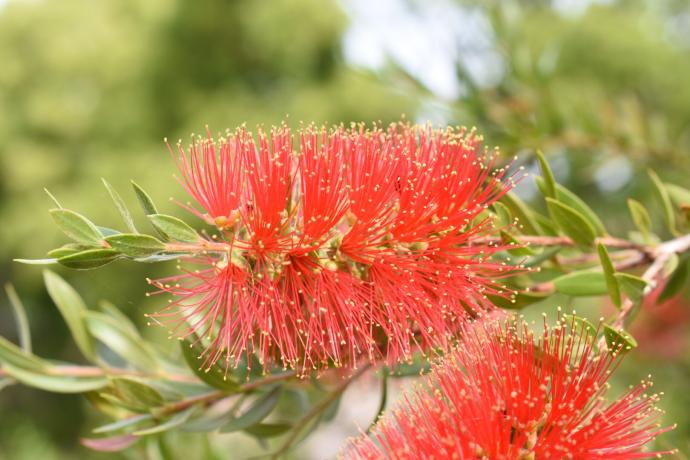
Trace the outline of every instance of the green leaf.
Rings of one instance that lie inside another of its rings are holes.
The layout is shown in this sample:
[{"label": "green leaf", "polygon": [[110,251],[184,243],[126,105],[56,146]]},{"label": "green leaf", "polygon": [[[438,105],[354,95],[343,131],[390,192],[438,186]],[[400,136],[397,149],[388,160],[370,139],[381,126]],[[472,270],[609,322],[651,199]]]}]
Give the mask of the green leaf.
[{"label": "green leaf", "polygon": [[103,237],[106,237],[120,234],[123,233],[119,231],[111,228],[101,226],[97,226],[97,228]]},{"label": "green leaf", "polygon": [[137,338],[137,340],[142,340],[138,330],[134,323],[130,320],[128,316],[123,313],[116,306],[109,302],[102,299],[99,303],[99,307],[102,311],[113,319],[121,328],[125,330],[133,337]]},{"label": "green leaf", "polygon": [[628,199],[627,201],[629,210],[633,221],[636,227],[640,232],[645,240],[648,240],[651,232],[651,220],[647,211],[643,205],[634,199]]},{"label": "green leaf", "polygon": [[152,420],[154,418],[152,414],[143,414],[134,416],[95,428],[91,431],[98,434],[105,433],[117,431],[135,426],[144,421]]},{"label": "green leaf", "polygon": [[536,155],[542,172],[544,184],[544,193],[546,197],[552,198],[556,198],[556,182],[552,171],[542,152],[540,150],[536,150]]},{"label": "green leaf", "polygon": [[688,278],[688,274],[690,271],[690,258],[686,254],[679,262],[677,267],[673,272],[667,281],[657,300],[658,305],[659,304],[663,303],[678,294],[685,285]]},{"label": "green leaf", "polygon": [[552,293],[548,292],[536,292],[522,291],[508,298],[490,295],[487,296],[492,303],[497,306],[504,309],[517,310],[524,308],[530,305],[544,300],[549,297]]},{"label": "green leaf", "polygon": [[513,255],[520,256],[530,255],[534,255],[535,253],[529,246],[523,245],[516,239],[506,231],[500,231],[501,240],[504,245],[512,246],[514,249],[508,249],[508,252]]},{"label": "green leaf", "polygon": [[8,340],[1,336],[0,337],[0,363],[4,366],[8,364],[15,366],[19,368],[42,372],[51,365],[47,362],[32,354],[27,352]]},{"label": "green leaf", "polygon": [[497,227],[507,227],[511,225],[513,220],[509,208],[501,202],[496,202],[492,204],[497,220]]},{"label": "green leaf", "polygon": [[[603,236],[607,233],[604,225],[600,218],[596,214],[585,202],[572,192],[560,184],[556,184],[556,200],[572,208],[583,216],[590,224],[595,231],[597,236]],[[545,195],[544,188],[545,186],[543,178],[538,177],[535,178],[537,185]]]},{"label": "green leaf", "polygon": [[112,248],[121,253],[134,258],[145,257],[159,253],[165,249],[165,245],[153,236],[138,234],[120,234],[105,238]]},{"label": "green leaf", "polygon": [[111,383],[113,390],[113,394],[129,408],[139,412],[148,412],[153,408],[160,407],[164,402],[163,398],[157,390],[139,380],[135,380],[130,378],[121,378],[111,378]]},{"label": "green leaf", "polygon": [[255,437],[260,438],[270,438],[275,437],[281,435],[290,430],[293,426],[292,424],[284,422],[277,423],[260,423],[247,428],[243,431]]},{"label": "green leaf", "polygon": [[181,220],[173,216],[157,214],[147,216],[155,228],[173,240],[183,242],[198,242],[200,238],[197,232],[187,224]]},{"label": "green leaf", "polygon": [[614,275],[618,282],[621,290],[632,302],[638,302],[643,297],[645,288],[646,288],[648,283],[641,278],[627,273],[618,272]]},{"label": "green leaf", "polygon": [[103,239],[103,237],[95,225],[83,216],[73,211],[65,209],[52,209],[49,212],[60,229],[70,238],[80,243],[90,245],[100,246]]},{"label": "green leaf", "polygon": [[82,299],[79,295],[71,286],[55,273],[45,270],[44,273],[44,279],[49,295],[58,308],[68,327],[75,342],[85,357],[91,360],[95,360],[96,356],[92,339],[89,335],[87,331],[84,317],[87,309]]},{"label": "green leaf", "polygon": [[203,345],[197,340],[193,342],[186,340],[180,342],[182,354],[188,366],[202,381],[215,388],[227,391],[234,391],[238,390],[240,386],[238,382],[233,379],[233,375],[228,373],[218,365],[214,364],[207,368],[202,369],[203,360],[199,360],[199,356],[203,353],[204,349]]},{"label": "green leaf", "polygon": [[599,296],[608,294],[608,290],[604,273],[598,270],[587,269],[587,270],[577,271],[560,276],[552,281],[557,292],[567,295],[574,296]]},{"label": "green leaf", "polygon": [[665,187],[672,202],[678,207],[685,205],[690,205],[690,190],[670,183],[664,183],[664,187]]},{"label": "green leaf", "polygon": [[86,324],[89,332],[96,338],[103,343],[111,350],[127,362],[142,370],[154,371],[158,369],[158,361],[154,353],[141,338],[138,334],[133,334],[127,327],[126,322],[123,326],[115,319],[103,313],[90,311],[86,312]]},{"label": "green leaf", "polygon": [[127,227],[132,233],[138,233],[133,220],[132,216],[124,202],[121,197],[113,187],[103,178],[102,179],[103,183],[110,196]]},{"label": "green leaf", "polygon": [[272,390],[255,400],[251,406],[241,415],[221,427],[220,432],[225,433],[243,430],[259,423],[271,413],[276,406],[280,398],[282,387],[278,386]]},{"label": "green leaf", "polygon": [[19,339],[21,347],[25,352],[30,354],[32,352],[31,335],[28,320],[24,306],[12,285],[8,283],[5,286],[5,290],[11,305],[13,309],[15,320],[19,334]]},{"label": "green leaf", "polygon": [[133,432],[134,435],[139,436],[149,435],[168,431],[185,423],[199,407],[196,406],[192,406],[182,411],[177,413],[173,416],[163,423],[150,428],[140,430]]},{"label": "green leaf", "polygon": [[574,315],[564,315],[564,319],[566,324],[570,325],[574,331],[585,331],[588,335],[592,337],[596,337],[598,330],[591,322],[584,318]]},{"label": "green leaf", "polygon": [[522,265],[526,268],[537,266],[543,262],[551,258],[564,248],[556,246],[554,247],[547,247],[543,249],[541,253],[537,255],[526,260]]},{"label": "green leaf", "polygon": [[618,281],[615,277],[615,269],[605,246],[601,243],[597,245],[599,257],[602,267],[609,295],[613,303],[619,308],[621,307],[621,293]]},{"label": "green leaf", "polygon": [[13,259],[14,262],[20,263],[28,265],[51,265],[57,263],[57,259],[55,258],[47,258],[45,259]]},{"label": "green leaf", "polygon": [[48,256],[56,259],[62,257],[78,253],[79,252],[90,248],[90,246],[85,246],[68,244],[61,247],[50,250],[47,254]]},{"label": "green leaf", "polygon": [[64,256],[57,259],[57,262],[66,267],[79,270],[86,270],[98,268],[111,263],[119,257],[119,253],[117,251],[110,249],[90,249],[87,250]]},{"label": "green leaf", "polygon": [[146,215],[159,214],[153,201],[147,193],[138,185],[133,181],[131,183],[134,189],[136,195]]},{"label": "green leaf", "polygon": [[667,227],[672,234],[677,235],[678,233],[676,229],[675,219],[675,215],[667,189],[654,171],[648,169],[648,174],[654,186],[653,188],[656,197],[661,207],[664,219]]},{"label": "green leaf", "polygon": [[616,330],[608,325],[604,325],[604,335],[608,348],[610,352],[626,352],[636,347],[637,347],[637,342],[629,333],[623,330]]},{"label": "green leaf", "polygon": [[[82,377],[59,375],[59,367],[53,367],[55,374],[43,373],[33,370],[29,370],[5,363],[2,368],[14,378],[25,385],[51,392],[60,393],[82,393],[100,389],[106,386],[109,381],[104,377]],[[45,372],[51,372],[49,367]]]},{"label": "green leaf", "polygon": [[500,202],[507,206],[510,211],[512,216],[518,220],[518,226],[524,234],[528,234],[535,235],[539,234],[538,226],[531,214],[529,207],[516,195],[512,192],[508,192],[501,197]]},{"label": "green leaf", "polygon": [[44,191],[57,207],[61,209],[62,207],[62,206],[53,194],[46,188],[44,188]]},{"label": "green leaf", "polygon": [[561,230],[575,242],[579,245],[585,247],[591,247],[595,241],[596,235],[595,231],[589,222],[578,212],[571,207],[550,198],[546,198],[548,208],[550,214]]}]

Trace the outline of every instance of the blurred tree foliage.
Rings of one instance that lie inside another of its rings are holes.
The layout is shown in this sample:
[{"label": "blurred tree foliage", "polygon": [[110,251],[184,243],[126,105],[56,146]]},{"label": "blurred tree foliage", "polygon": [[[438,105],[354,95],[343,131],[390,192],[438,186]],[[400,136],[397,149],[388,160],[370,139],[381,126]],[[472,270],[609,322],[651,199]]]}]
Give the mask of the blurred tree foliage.
[{"label": "blurred tree foliage", "polygon": [[[394,120],[402,113],[414,114],[422,102],[433,97],[415,77],[393,63],[376,78],[348,67],[341,55],[341,37],[348,22],[336,1],[298,0],[189,2],[184,0],[114,1],[69,0],[0,3],[0,263],[1,281],[12,280],[27,303],[38,354],[55,358],[76,356],[40,283],[40,269],[12,264],[13,257],[37,258],[62,241],[45,210],[52,204],[41,189],[47,186],[64,204],[107,226],[116,226],[115,213],[97,178],[103,175],[132,203],[128,179],[136,179],[160,202],[174,190],[173,169],[161,140],[183,138],[208,126],[214,131],[241,124],[276,123],[289,114],[292,122],[309,121]],[[493,43],[502,58],[503,74],[496,84],[476,81],[460,61],[455,68],[465,90],[457,101],[441,101],[450,122],[477,126],[491,145],[499,145],[508,156],[539,147],[552,159],[559,180],[591,204],[613,232],[632,228],[620,203],[629,195],[649,205],[653,202],[645,169],[653,167],[664,180],[690,187],[690,7],[690,2],[674,0],[621,0],[592,5],[581,14],[562,14],[547,0],[457,0],[453,5],[482,13],[491,27]],[[0,394],[0,458],[60,458],[53,446],[87,455],[74,444],[84,417],[78,398],[53,396],[13,387]],[[108,297],[138,320],[155,305],[141,302],[145,288],[143,267],[118,265],[85,274],[63,273],[90,302]],[[687,407],[688,362],[662,368],[656,382],[666,381],[678,407]],[[0,335],[13,338],[9,309],[0,307]],[[689,426],[675,411],[670,418]],[[424,8],[423,1],[399,0]],[[628,168],[630,173],[616,186],[619,176]],[[677,429],[676,440],[688,435]],[[179,212],[171,205],[163,212]],[[686,440],[676,444],[685,450]]]},{"label": "blurred tree foliage", "polygon": [[[130,203],[135,202],[128,181],[135,178],[160,202],[176,190],[172,164],[161,139],[182,139],[208,125],[213,132],[241,124],[277,123],[289,113],[291,121],[346,122],[351,120],[390,121],[415,108],[408,98],[387,89],[383,84],[348,68],[340,57],[340,38],[346,19],[335,2],[312,0],[186,2],[182,0],[112,1],[65,0],[60,1],[0,3],[0,220],[0,272],[3,283],[11,279],[26,302],[38,350],[55,359],[77,356],[41,285],[39,269],[13,264],[12,257],[41,257],[61,239],[45,211],[53,205],[42,189],[46,186],[60,201],[94,217],[101,225],[117,226],[109,199],[97,178],[106,177]],[[86,452],[74,443],[82,428],[83,409],[79,397],[58,397],[12,388],[0,394],[0,458],[55,458],[54,442],[82,456]],[[90,302],[108,297],[141,322],[142,316],[145,268],[132,265],[81,276],[66,272]],[[0,334],[15,338],[9,307],[3,298],[0,313]],[[181,212],[169,204],[169,212]],[[119,279],[115,285],[106,279]]]}]

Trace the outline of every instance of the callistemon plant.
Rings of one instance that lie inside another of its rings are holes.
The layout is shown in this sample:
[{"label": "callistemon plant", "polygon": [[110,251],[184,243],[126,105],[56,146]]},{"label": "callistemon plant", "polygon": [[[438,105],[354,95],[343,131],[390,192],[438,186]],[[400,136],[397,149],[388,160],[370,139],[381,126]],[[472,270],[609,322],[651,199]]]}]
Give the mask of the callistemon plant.
[{"label": "callistemon plant", "polygon": [[481,147],[481,138],[472,131],[393,124],[386,129],[304,127],[293,134],[286,125],[253,135],[243,128],[219,137],[197,138],[186,148],[171,149],[181,173],[180,182],[202,210],[191,204],[186,207],[218,230],[209,237],[176,247],[180,250],[199,248],[200,253],[183,264],[181,274],[151,282],[175,298],[170,306],[154,318],[178,322],[178,336],[195,335],[210,340],[204,354],[205,367],[223,358],[230,365],[246,354],[256,353],[264,364],[274,362],[303,371],[341,365],[353,366],[362,354],[369,361],[382,359],[390,363],[409,359],[415,349],[446,348],[467,312],[493,308],[486,295],[508,295],[496,281],[507,273],[505,263],[488,258],[503,247],[480,240],[495,230],[484,211],[514,184],[504,168],[493,169],[495,154]]},{"label": "callistemon plant", "polygon": [[[416,376],[429,371],[429,358],[444,356],[424,385],[377,425],[370,436],[354,441],[343,455],[350,458],[585,459],[629,459],[653,456],[643,448],[667,428],[657,428],[656,396],[644,396],[651,383],[642,383],[612,402],[605,402],[609,379],[626,351],[635,347],[635,340],[626,329],[639,311],[680,293],[690,264],[690,223],[681,219],[690,204],[690,191],[649,174],[667,228],[655,235],[645,205],[630,199],[631,221],[638,229],[623,238],[610,235],[600,217],[582,200],[557,182],[543,154],[535,152],[543,176],[535,179],[544,203],[526,203],[510,190],[520,169],[483,147],[475,131],[396,123],[387,127],[355,125],[328,128],[306,125],[292,131],[285,125],[252,133],[244,127],[216,136],[193,137],[190,144],[169,147],[181,184],[192,199],[180,203],[197,229],[177,217],[160,213],[151,196],[134,183],[134,191],[151,227],[147,233],[112,186],[103,181],[127,229],[102,228],[54,199],[53,219],[72,242],[49,252],[46,259],[20,261],[32,264],[56,264],[75,269],[93,269],[120,259],[146,263],[175,261],[170,276],[150,281],[156,312],[148,315],[149,323],[163,323],[180,342],[180,350],[148,341],[119,309],[105,302],[94,308],[53,271],[45,271],[46,286],[86,363],[45,360],[33,353],[29,327],[21,302],[10,286],[8,293],[18,321],[19,346],[0,336],[0,388],[19,383],[54,392],[84,393],[95,409],[115,420],[102,425],[82,444],[94,449],[108,451],[141,448],[133,457],[148,458],[152,452],[179,451],[182,458],[197,458],[200,452],[182,453],[197,438],[207,450],[217,439],[167,436],[166,432],[242,432],[257,439],[276,458],[283,458],[309,433],[336,414],[340,397],[362,374],[377,375],[382,383],[380,414],[386,408],[388,379]],[[573,297],[607,296],[617,310],[597,328],[575,316],[535,335],[531,325],[506,313],[537,303],[534,308],[553,309],[553,295]]]},{"label": "callistemon plant", "polygon": [[348,459],[482,459],[505,460],[558,459],[599,459],[603,460],[649,458],[672,452],[647,452],[645,445],[669,428],[660,428],[658,422],[657,395],[646,393],[652,384],[646,381],[632,388],[616,399],[608,401],[604,398],[609,390],[608,381],[621,359],[624,343],[612,343],[610,351],[599,353],[595,327],[572,318],[560,320],[553,328],[545,325],[541,334],[535,334],[523,320],[505,319],[489,319],[465,326],[461,344],[437,366],[421,386],[375,426],[372,434],[355,440],[342,455]]}]

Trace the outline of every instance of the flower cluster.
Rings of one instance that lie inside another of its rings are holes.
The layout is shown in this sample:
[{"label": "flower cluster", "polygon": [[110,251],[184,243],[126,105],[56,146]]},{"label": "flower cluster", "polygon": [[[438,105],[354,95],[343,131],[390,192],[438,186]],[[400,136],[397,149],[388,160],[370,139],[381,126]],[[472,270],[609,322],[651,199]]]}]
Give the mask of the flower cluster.
[{"label": "flower cluster", "polygon": [[591,329],[563,320],[550,329],[545,323],[542,336],[535,335],[524,322],[504,319],[494,319],[466,325],[462,342],[432,373],[422,388],[409,397],[392,413],[381,420],[370,437],[363,436],[350,444],[343,457],[350,459],[481,459],[510,460],[547,459],[633,459],[654,457],[671,452],[646,452],[643,446],[668,429],[657,426],[658,412],[654,404],[659,397],[644,393],[652,384],[644,381],[613,402],[607,403],[604,398],[609,386],[607,380],[620,362],[620,352],[598,352],[596,336]]},{"label": "flower cluster", "polygon": [[174,296],[171,306],[158,317],[176,317],[181,337],[192,334],[208,339],[205,366],[223,359],[229,364],[255,352],[263,363],[277,363],[304,371],[331,366],[355,366],[358,357],[395,362],[408,359],[416,348],[448,347],[467,314],[491,308],[487,295],[510,296],[496,281],[510,271],[505,264],[489,258],[502,247],[486,242],[494,227],[484,211],[515,183],[506,169],[492,166],[498,155],[481,147],[481,138],[472,131],[451,128],[441,130],[398,123],[385,128],[353,125],[349,128],[302,127],[295,134],[285,125],[253,134],[242,128],[215,139],[210,135],[195,138],[189,147],[170,148],[181,173],[180,182],[202,210],[189,203],[186,207],[218,230],[206,247],[212,248],[188,261],[197,266],[182,269],[181,274],[152,282],[157,288]]}]

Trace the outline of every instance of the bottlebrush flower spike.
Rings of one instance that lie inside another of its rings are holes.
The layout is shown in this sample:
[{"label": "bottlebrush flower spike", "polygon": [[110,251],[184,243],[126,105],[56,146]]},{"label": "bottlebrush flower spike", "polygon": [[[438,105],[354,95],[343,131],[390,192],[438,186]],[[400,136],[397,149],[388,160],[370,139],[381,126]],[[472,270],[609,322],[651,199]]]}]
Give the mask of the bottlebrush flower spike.
[{"label": "bottlebrush flower spike", "polygon": [[224,357],[229,366],[245,355],[256,353],[265,365],[277,362],[304,372],[329,366],[354,366],[359,356],[392,363],[408,359],[415,348],[448,347],[467,313],[492,308],[487,295],[509,296],[497,281],[511,270],[488,257],[503,248],[480,240],[493,232],[492,221],[479,215],[515,184],[505,169],[492,169],[496,154],[480,147],[481,138],[472,131],[394,124],[386,129],[356,125],[329,129],[307,126],[294,135],[285,125],[254,136],[242,128],[215,141],[211,136],[195,140],[186,151],[179,145],[176,156],[183,186],[204,211],[191,210],[220,231],[192,261],[198,269],[185,269],[181,274],[153,282],[161,291],[174,295],[171,307],[157,316],[178,322],[176,332],[180,336],[196,335],[208,340],[204,363],[207,367]]},{"label": "bottlebrush flower spike", "polygon": [[673,452],[646,452],[643,446],[670,428],[660,428],[658,424],[657,396],[644,394],[652,382],[643,382],[609,404],[603,399],[609,388],[607,380],[618,365],[622,354],[614,352],[599,353],[595,336],[589,329],[562,320],[550,329],[545,323],[542,336],[535,335],[524,322],[505,319],[494,319],[465,326],[461,344],[430,375],[423,386],[410,396],[391,414],[380,420],[370,437],[362,436],[349,445],[342,457],[349,459],[490,459],[495,460],[560,459],[605,460],[650,458]]}]

